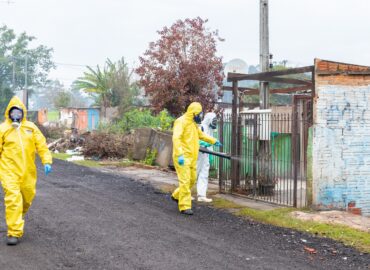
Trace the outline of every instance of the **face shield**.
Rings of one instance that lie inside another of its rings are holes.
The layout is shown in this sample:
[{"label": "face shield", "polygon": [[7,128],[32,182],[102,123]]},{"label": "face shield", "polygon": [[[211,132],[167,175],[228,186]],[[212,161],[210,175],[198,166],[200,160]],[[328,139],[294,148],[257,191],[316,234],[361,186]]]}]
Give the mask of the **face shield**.
[{"label": "face shield", "polygon": [[210,126],[211,129],[216,129],[217,127],[217,118],[215,118],[217,117],[213,118],[209,126]]},{"label": "face shield", "polygon": [[10,109],[9,113],[9,117],[12,122],[12,126],[15,128],[17,128],[19,127],[21,122],[23,118],[23,110],[17,107],[14,107]]},{"label": "face shield", "polygon": [[194,120],[197,124],[201,124],[201,123],[203,119],[203,112],[200,112],[200,113],[194,116]]}]

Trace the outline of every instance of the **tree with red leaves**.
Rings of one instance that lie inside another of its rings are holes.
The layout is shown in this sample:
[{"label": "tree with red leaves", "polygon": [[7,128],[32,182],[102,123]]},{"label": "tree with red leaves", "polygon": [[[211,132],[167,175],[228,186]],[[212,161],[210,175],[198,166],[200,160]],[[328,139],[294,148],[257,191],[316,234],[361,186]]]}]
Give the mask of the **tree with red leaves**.
[{"label": "tree with red leaves", "polygon": [[191,102],[196,101],[201,103],[205,111],[212,108],[216,99],[216,94],[214,89],[221,86],[223,78],[222,69],[222,58],[216,56],[216,40],[223,41],[219,36],[217,31],[211,31],[205,27],[207,20],[203,20],[199,17],[194,19],[179,20],[170,27],[165,27],[157,33],[161,36],[158,41],[150,43],[149,48],[140,59],[140,65],[136,70],[137,74],[141,77],[139,83],[145,90],[146,95],[149,96],[151,104],[156,112],[166,109],[172,114],[177,116],[183,113]]}]

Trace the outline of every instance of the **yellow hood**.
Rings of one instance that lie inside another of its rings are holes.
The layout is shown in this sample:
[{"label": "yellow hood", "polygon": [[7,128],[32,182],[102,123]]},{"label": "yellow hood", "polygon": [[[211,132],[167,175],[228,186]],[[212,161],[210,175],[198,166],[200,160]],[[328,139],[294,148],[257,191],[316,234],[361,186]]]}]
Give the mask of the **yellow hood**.
[{"label": "yellow hood", "polygon": [[193,119],[195,115],[198,115],[201,111],[202,113],[202,107],[200,103],[196,102],[192,102],[189,106],[185,114],[186,118],[189,119]]},{"label": "yellow hood", "polygon": [[10,101],[6,109],[4,116],[6,120],[9,120],[9,113],[10,109],[14,107],[21,108],[23,111],[23,117],[22,122],[26,121],[27,111],[26,107],[25,106],[21,100],[18,97],[14,96]]}]

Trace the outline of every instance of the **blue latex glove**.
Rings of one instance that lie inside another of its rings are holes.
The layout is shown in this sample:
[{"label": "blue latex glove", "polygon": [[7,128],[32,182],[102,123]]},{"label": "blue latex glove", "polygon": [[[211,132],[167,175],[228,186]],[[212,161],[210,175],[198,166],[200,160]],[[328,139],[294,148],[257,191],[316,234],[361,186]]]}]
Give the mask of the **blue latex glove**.
[{"label": "blue latex glove", "polygon": [[47,176],[52,170],[52,168],[50,164],[45,164],[44,167],[45,175]]},{"label": "blue latex glove", "polygon": [[183,154],[182,156],[181,154],[178,158],[178,162],[180,166],[183,166],[185,161]]},{"label": "blue latex glove", "polygon": [[217,140],[215,144],[214,145],[218,147],[221,147],[223,145]]},{"label": "blue latex glove", "polygon": [[200,146],[205,147],[207,148],[208,147],[212,145],[208,143],[201,140],[200,141]]}]

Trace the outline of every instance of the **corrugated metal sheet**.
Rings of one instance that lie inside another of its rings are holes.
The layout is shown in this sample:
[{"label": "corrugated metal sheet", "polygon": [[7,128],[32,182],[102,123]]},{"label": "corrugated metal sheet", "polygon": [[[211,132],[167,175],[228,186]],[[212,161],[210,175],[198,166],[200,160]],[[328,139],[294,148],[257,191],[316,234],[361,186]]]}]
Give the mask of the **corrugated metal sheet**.
[{"label": "corrugated metal sheet", "polygon": [[47,109],[40,109],[38,112],[38,123],[42,125],[43,124],[46,122],[47,122]]},{"label": "corrugated metal sheet", "polygon": [[100,113],[98,109],[93,108],[89,108],[88,111],[88,130],[94,130],[98,128],[100,117]]}]

